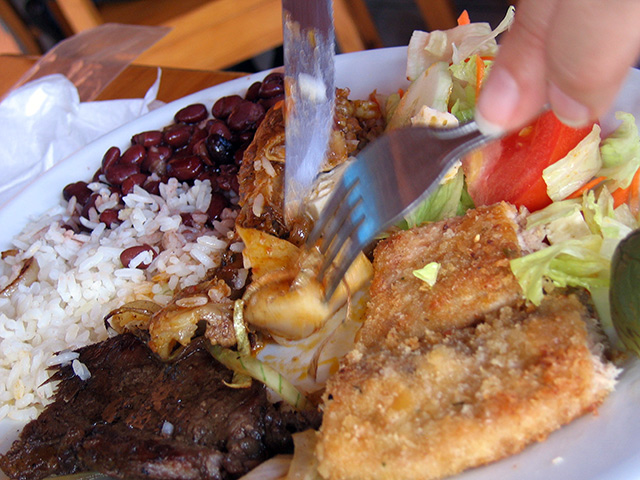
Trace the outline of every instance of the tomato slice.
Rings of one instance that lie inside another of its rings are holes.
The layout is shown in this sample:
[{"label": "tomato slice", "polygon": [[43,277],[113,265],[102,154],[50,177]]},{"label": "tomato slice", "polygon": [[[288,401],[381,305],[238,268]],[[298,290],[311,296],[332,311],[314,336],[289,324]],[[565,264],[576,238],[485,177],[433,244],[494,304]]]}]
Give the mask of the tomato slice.
[{"label": "tomato slice", "polygon": [[551,203],[542,174],[545,168],[566,156],[592,129],[592,125],[582,128],[574,128],[564,125],[550,110],[537,118],[532,124],[473,154],[463,160],[463,167],[465,172],[469,194],[476,205],[488,205],[501,201],[507,201],[519,207],[524,205],[530,212],[540,209]]}]

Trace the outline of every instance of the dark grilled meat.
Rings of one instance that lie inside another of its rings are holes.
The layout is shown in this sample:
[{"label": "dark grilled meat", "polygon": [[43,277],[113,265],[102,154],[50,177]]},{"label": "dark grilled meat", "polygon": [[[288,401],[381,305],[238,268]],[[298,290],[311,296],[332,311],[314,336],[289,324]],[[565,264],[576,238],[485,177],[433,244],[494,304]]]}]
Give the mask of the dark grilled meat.
[{"label": "dark grilled meat", "polygon": [[122,479],[224,479],[237,478],[271,456],[291,449],[291,432],[319,426],[319,415],[316,411],[304,415],[274,406],[267,400],[265,386],[255,381],[249,389],[228,388],[222,381],[230,382],[233,374],[211,357],[200,341],[194,341],[172,362],[164,363],[133,335],[123,334],[101,343],[79,349],[79,360],[88,367],[92,377],[85,381],[76,376],[70,366],[61,367],[53,378],[60,381],[54,400],[36,420],[29,423],[7,454],[0,457],[0,467],[12,479],[36,480],[55,474],[68,474],[84,471],[97,471]]}]

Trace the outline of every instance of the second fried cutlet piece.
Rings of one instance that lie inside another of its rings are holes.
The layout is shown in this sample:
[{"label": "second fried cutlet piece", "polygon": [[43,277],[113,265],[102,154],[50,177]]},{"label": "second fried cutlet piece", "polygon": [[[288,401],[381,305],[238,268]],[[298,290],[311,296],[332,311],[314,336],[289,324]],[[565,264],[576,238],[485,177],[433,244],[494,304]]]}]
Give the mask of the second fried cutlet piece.
[{"label": "second fried cutlet piece", "polygon": [[448,334],[434,333],[412,347],[406,343],[403,350],[373,349],[352,352],[337,374],[330,378],[324,397],[324,416],[317,452],[321,476],[330,480],[363,479],[437,479],[508,456],[519,451],[531,442],[542,440],[553,430],[596,407],[613,388],[617,369],[600,358],[599,339],[589,327],[595,323],[589,311],[574,295],[564,296],[548,296],[537,309],[523,305],[504,307],[477,325],[455,330]]},{"label": "second fried cutlet piece", "polygon": [[[371,300],[368,306],[367,318],[361,330],[359,340],[364,347],[376,346],[382,342],[392,349],[398,341],[413,337],[420,338],[428,331],[444,331],[469,325],[483,317],[488,312],[512,303],[521,297],[521,289],[509,266],[510,259],[520,256],[521,249],[518,240],[517,212],[513,206],[504,203],[470,210],[466,215],[397,233],[379,244],[374,253],[374,266],[375,276],[370,290]],[[413,275],[413,271],[422,268],[430,262],[439,262],[440,268],[435,286],[430,287]]]}]

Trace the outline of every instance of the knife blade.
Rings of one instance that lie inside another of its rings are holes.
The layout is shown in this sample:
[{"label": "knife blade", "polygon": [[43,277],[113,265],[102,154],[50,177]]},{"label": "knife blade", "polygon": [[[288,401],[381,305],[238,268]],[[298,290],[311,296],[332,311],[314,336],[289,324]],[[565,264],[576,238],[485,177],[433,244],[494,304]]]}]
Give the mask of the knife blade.
[{"label": "knife blade", "polygon": [[311,189],[326,155],[332,128],[335,102],[334,58],[335,49],[332,0],[283,0],[283,25],[285,76],[285,181],[284,212],[287,225],[304,212],[304,201]]}]

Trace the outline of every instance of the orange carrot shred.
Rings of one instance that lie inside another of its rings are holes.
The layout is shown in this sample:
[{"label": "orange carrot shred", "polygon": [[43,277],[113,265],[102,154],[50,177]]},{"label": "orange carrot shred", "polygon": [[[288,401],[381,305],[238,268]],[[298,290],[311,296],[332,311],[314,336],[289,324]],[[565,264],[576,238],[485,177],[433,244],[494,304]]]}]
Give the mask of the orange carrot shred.
[{"label": "orange carrot shred", "polygon": [[627,202],[630,188],[628,187],[626,188],[619,188],[612,192],[612,196],[614,200],[614,208],[616,208],[623,204]]},{"label": "orange carrot shred", "polygon": [[601,176],[595,178],[588,182],[565,198],[567,199],[571,199],[580,197],[586,191],[594,187],[604,180],[607,177]]},{"label": "orange carrot shred", "polygon": [[636,217],[640,211],[640,167],[636,172],[629,187],[628,199],[628,203],[631,211]]},{"label": "orange carrot shred", "polygon": [[404,90],[401,88],[400,87],[397,91],[397,92],[401,98],[404,96]]},{"label": "orange carrot shred", "polygon": [[459,17],[458,16],[457,23],[459,25],[466,25],[470,23],[470,20],[469,15],[466,9],[464,10],[463,10]]},{"label": "orange carrot shred", "polygon": [[484,77],[485,71],[485,66],[484,62],[480,57],[476,55],[476,84],[475,88],[476,100],[479,95],[482,82]]}]

